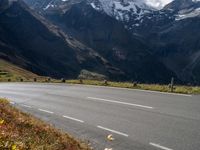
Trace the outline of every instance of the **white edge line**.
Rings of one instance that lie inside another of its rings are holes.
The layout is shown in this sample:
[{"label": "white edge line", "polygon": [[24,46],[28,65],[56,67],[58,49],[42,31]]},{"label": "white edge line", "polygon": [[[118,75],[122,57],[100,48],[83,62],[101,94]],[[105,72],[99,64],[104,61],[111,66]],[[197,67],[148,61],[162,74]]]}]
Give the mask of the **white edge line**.
[{"label": "white edge line", "polygon": [[165,150],[173,150],[173,149],[165,147],[155,143],[148,143],[151,145],[158,148]]},{"label": "white edge line", "polygon": [[126,90],[137,91],[142,92],[153,93],[164,94],[178,96],[192,97],[192,95],[188,94],[174,93],[166,92],[156,91],[150,90],[136,89],[132,88],[134,89],[129,88],[125,88],[115,87],[104,86],[90,85],[86,85],[76,84],[72,84],[72,85],[87,86],[91,86],[99,88],[104,88],[119,89]]},{"label": "white edge line", "polygon": [[22,104],[20,105],[27,108],[33,108],[31,106]]},{"label": "white edge line", "polygon": [[86,97],[89,99],[100,101],[102,101],[114,103],[126,105],[132,106],[145,108],[150,109],[154,109],[154,107],[142,105],[130,103],[119,101],[105,99],[92,97]]},{"label": "white edge line", "polygon": [[163,94],[170,95],[179,96],[192,97],[192,95],[188,94],[175,93],[165,92],[156,91],[148,90],[136,89],[132,89],[135,90],[144,92],[153,93]]},{"label": "white edge line", "polygon": [[55,113],[47,110],[41,109],[37,109],[40,111],[45,112],[51,114]]},{"label": "white edge line", "polygon": [[71,120],[79,122],[84,123],[84,121],[78,119],[68,116],[63,115],[63,117]]},{"label": "white edge line", "polygon": [[100,126],[96,126],[99,128],[104,130],[109,131],[113,133],[115,133],[123,136],[128,137],[129,135],[118,131],[107,128]]}]

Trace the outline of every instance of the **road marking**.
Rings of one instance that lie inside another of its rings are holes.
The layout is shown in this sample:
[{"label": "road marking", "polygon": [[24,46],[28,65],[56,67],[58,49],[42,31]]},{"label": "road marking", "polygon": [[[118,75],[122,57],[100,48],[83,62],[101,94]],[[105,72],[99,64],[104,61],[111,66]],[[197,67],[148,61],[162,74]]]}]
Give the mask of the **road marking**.
[{"label": "road marking", "polygon": [[132,89],[134,90],[144,92],[153,93],[164,94],[169,95],[180,96],[191,97],[193,96],[188,94],[174,93],[165,92],[155,91],[148,90],[136,89]]},{"label": "road marking", "polygon": [[173,149],[162,146],[158,144],[152,143],[148,143],[151,145],[158,148],[165,150],[173,150]]},{"label": "road marking", "polygon": [[99,128],[104,130],[109,131],[113,133],[115,133],[123,136],[128,137],[129,135],[118,131],[107,128],[100,126],[96,126]]},{"label": "road marking", "polygon": [[81,84],[83,85],[77,84],[71,84],[71,85],[86,86],[90,87],[103,88],[117,89],[122,90],[137,91],[142,92],[153,93],[164,94],[169,95],[180,96],[191,97],[193,96],[188,94],[174,93],[166,92],[156,91],[150,90],[136,89],[127,88],[115,87],[104,86],[90,85],[85,85]]},{"label": "road marking", "polygon": [[41,109],[37,109],[40,111],[45,112],[51,114],[55,113],[47,110]]},{"label": "road marking", "polygon": [[149,106],[142,105],[131,103],[124,102],[120,101],[111,100],[99,98],[92,97],[88,97],[86,98],[98,101],[102,101],[114,103],[126,105],[132,106],[145,108],[150,109],[155,109],[153,107]]},{"label": "road marking", "polygon": [[79,122],[84,123],[84,121],[77,119],[69,116],[65,116],[65,114],[63,117],[71,120]]},{"label": "road marking", "polygon": [[20,105],[27,108],[33,108],[31,106],[22,104]]}]

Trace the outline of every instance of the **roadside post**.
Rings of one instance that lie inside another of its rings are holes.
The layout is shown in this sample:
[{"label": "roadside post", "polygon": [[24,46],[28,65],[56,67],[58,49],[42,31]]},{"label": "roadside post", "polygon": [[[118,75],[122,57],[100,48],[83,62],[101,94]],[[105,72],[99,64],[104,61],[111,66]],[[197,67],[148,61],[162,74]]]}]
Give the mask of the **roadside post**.
[{"label": "roadside post", "polygon": [[63,77],[61,80],[62,83],[65,83],[66,81]]},{"label": "roadside post", "polygon": [[171,82],[170,89],[171,87],[171,92],[173,92],[174,88],[174,77],[171,78]]},{"label": "roadside post", "polygon": [[106,80],[104,80],[104,85],[107,86],[108,85],[108,81]]},{"label": "roadside post", "polygon": [[79,83],[82,84],[83,84],[83,80],[81,79],[79,79]]}]

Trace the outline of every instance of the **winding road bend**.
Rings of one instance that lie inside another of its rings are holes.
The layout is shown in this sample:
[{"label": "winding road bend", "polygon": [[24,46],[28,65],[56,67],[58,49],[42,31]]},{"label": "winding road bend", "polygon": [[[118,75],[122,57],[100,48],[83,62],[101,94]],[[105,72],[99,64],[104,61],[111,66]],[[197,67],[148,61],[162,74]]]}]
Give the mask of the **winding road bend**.
[{"label": "winding road bend", "polygon": [[[27,112],[61,129],[82,140],[89,140],[94,148],[97,150],[103,150],[106,148],[113,148],[113,150],[200,150],[200,96],[196,95],[172,94],[147,91],[116,88],[80,85],[62,84],[27,83],[0,83],[0,97],[5,97],[11,100],[11,104],[19,108],[23,111]],[[113,141],[107,141],[106,138],[109,133],[113,135],[114,139]]]}]

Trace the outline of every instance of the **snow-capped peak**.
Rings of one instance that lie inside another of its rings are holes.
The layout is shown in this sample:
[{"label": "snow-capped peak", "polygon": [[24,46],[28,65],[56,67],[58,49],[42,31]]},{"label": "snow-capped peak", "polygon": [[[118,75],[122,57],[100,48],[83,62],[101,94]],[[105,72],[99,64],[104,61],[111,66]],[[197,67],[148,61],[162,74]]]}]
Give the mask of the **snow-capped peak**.
[{"label": "snow-capped peak", "polygon": [[150,6],[158,9],[161,9],[166,5],[173,1],[174,0],[145,0],[145,3]]},{"label": "snow-capped peak", "polygon": [[[162,8],[169,3],[173,1],[174,0],[99,0],[99,1],[103,6],[108,7],[108,6],[113,4],[113,2],[121,2],[126,4],[127,3],[133,3],[139,7],[141,8],[152,7],[155,9],[160,9]],[[191,0],[194,1],[200,1],[200,0]]]},{"label": "snow-capped peak", "polygon": [[148,13],[151,11],[155,10],[156,9],[150,6],[145,3],[145,0],[92,0],[91,3],[92,7],[97,10],[100,11],[100,10],[104,12],[110,16],[111,16],[117,19],[117,20],[126,21],[127,21],[134,16],[135,19],[139,19],[141,18],[143,14]]},{"label": "snow-capped peak", "polygon": [[[144,0],[99,0],[95,0],[95,3],[92,3],[94,7],[95,4],[99,5],[101,5],[102,9],[108,14],[111,15],[113,13],[113,9],[120,10],[128,10],[133,9],[133,10],[137,9],[134,7],[137,7],[143,9],[154,9],[152,8],[145,3]],[[99,1],[99,4],[98,3]]]}]

